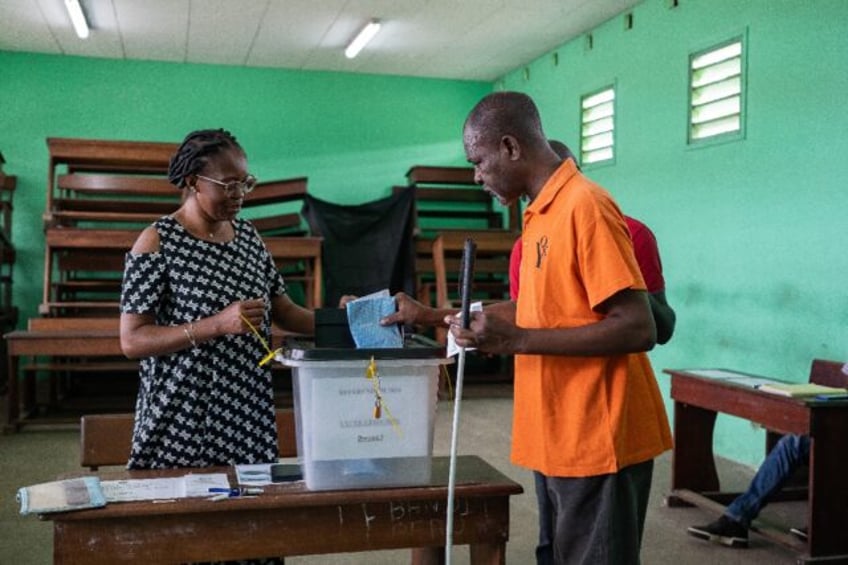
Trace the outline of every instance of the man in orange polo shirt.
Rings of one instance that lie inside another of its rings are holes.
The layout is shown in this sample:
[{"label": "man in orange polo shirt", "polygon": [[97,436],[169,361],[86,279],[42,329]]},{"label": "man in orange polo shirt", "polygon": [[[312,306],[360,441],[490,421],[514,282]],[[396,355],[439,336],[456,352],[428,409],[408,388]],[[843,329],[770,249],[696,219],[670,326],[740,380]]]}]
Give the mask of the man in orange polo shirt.
[{"label": "man in orange polo shirt", "polygon": [[[463,139],[467,158],[474,165],[476,182],[506,206],[525,195],[531,200],[524,214],[525,255],[520,270],[521,295],[517,303],[501,302],[473,315],[469,331],[451,327],[458,344],[488,353],[515,354],[515,383],[511,462],[543,473],[555,512],[554,559],[560,564],[637,564],[655,457],[671,448],[671,436],[661,397],[646,352],[654,346],[657,336],[646,292],[623,216],[608,193],[578,172],[573,160],[562,161],[547,142],[536,106],[530,97],[517,92],[499,92],[487,96],[474,107],[465,123]],[[399,312],[382,320],[384,324],[401,322],[426,324],[450,323],[454,311],[425,308],[405,295],[397,295]]]},{"label": "man in orange polo shirt", "polygon": [[[624,218],[633,244],[635,256],[647,288],[650,306],[657,331],[657,344],[667,343],[673,334],[676,316],[674,311],[665,298],[665,286],[660,257],[656,239],[650,229],[638,220],[625,215]],[[536,550],[537,565],[553,564],[554,512],[547,489],[547,477],[534,470],[534,478],[539,518],[539,537]],[[520,286],[519,276],[522,253],[522,240],[520,236],[516,241],[510,257],[509,268],[510,298],[517,302]],[[562,160],[572,159],[577,165],[577,158],[565,144],[557,140],[549,140],[549,144]],[[578,163],[577,170],[581,170]]]}]

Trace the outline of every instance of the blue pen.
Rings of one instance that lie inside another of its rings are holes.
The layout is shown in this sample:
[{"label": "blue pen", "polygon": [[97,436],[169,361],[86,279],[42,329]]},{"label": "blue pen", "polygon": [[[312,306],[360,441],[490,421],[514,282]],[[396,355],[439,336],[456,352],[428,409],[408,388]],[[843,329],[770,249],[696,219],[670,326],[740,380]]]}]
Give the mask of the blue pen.
[{"label": "blue pen", "polygon": [[212,487],[208,489],[208,493],[217,493],[226,494],[230,497],[235,497],[245,495],[254,495],[263,493],[263,489],[259,488],[252,488],[238,487],[234,488]]},{"label": "blue pen", "polygon": [[816,400],[830,401],[843,400],[848,400],[848,394],[830,394],[832,395],[825,394],[815,396]]},{"label": "blue pen", "polygon": [[208,493],[217,493],[226,494],[229,496],[239,496],[241,493],[239,488],[229,488],[217,487],[213,487],[208,489]]}]

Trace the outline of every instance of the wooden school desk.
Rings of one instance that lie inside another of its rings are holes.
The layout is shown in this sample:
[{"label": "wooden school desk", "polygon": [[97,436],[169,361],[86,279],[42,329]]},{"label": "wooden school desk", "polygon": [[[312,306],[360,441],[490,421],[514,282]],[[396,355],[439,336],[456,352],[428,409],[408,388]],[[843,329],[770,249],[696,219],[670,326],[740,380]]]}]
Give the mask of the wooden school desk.
[{"label": "wooden school desk", "polygon": [[16,331],[6,334],[8,371],[7,418],[3,431],[17,431],[21,425],[25,423],[36,406],[35,397],[35,379],[31,373],[24,376],[22,382],[19,373],[20,357],[37,356],[91,357],[117,356],[121,355],[117,318],[108,320],[94,319],[88,328],[82,329],[76,328],[48,330]]},{"label": "wooden school desk", "polygon": [[848,562],[848,537],[845,533],[845,526],[848,522],[848,457],[845,452],[848,435],[848,401],[825,401],[805,400],[770,394],[731,380],[704,377],[685,370],[664,370],[671,376],[671,397],[674,401],[674,446],[672,464],[671,493],[668,498],[669,505],[693,504],[715,509],[722,508],[715,501],[725,504],[734,498],[734,494],[720,492],[713,452],[713,431],[717,412],[725,413],[752,421],[769,430],[783,434],[808,434],[812,438],[807,495],[808,503],[806,521],[809,537],[806,546],[794,544],[789,536],[762,530],[757,530],[776,542],[800,552],[799,563]]},{"label": "wooden school desk", "polygon": [[[171,563],[413,548],[412,563],[436,563],[443,553],[449,458],[436,456],[433,461],[432,481],[428,486],[381,489],[369,489],[310,492],[303,482],[268,486],[262,494],[254,498],[237,498],[216,502],[195,498],[163,503],[149,501],[113,503],[102,508],[40,516],[54,525],[54,564]],[[509,535],[509,497],[523,492],[522,487],[476,456],[460,456],[457,461],[454,526],[454,544],[470,546],[471,564],[505,564],[505,548]],[[159,471],[119,471],[99,474],[104,479],[148,478],[185,475],[187,469]],[[231,485],[237,485],[232,469],[211,468],[192,472],[229,472]]]},{"label": "wooden school desk", "polygon": [[[117,316],[112,318],[32,318],[29,322],[29,329],[13,331],[3,336],[6,341],[7,349],[8,384],[6,421],[3,426],[3,432],[14,432],[28,424],[45,424],[68,423],[68,419],[31,418],[36,407],[36,384],[33,372],[20,372],[21,360],[41,356],[58,356],[64,358],[90,359],[122,357],[119,333],[119,320]],[[285,333],[275,327],[272,334],[273,347],[281,347]]]}]

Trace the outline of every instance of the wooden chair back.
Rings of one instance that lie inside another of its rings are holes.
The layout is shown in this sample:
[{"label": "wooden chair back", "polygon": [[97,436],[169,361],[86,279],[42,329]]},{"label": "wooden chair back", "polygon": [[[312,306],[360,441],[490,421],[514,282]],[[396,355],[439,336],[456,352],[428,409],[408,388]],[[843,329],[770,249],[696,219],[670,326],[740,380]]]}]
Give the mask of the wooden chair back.
[{"label": "wooden chair back", "polygon": [[[129,459],[134,422],[134,415],[130,413],[87,415],[81,417],[81,436],[80,465],[95,471],[101,466],[125,465]],[[276,411],[276,421],[278,437],[278,456],[283,457],[293,457],[297,455],[294,415],[293,409],[282,409]]]},{"label": "wooden chair back", "polygon": [[304,198],[307,193],[307,184],[308,180],[305,176],[289,179],[260,182],[254,191],[248,194],[244,199],[243,206],[245,217],[249,218],[262,236],[301,236],[307,233],[300,211]]},{"label": "wooden chair back", "polygon": [[[460,232],[473,237],[488,232],[511,232],[517,237],[521,227],[521,207],[516,203],[507,210],[505,219],[503,210],[496,208],[494,199],[474,182],[474,170],[470,167],[444,167],[415,165],[406,172],[408,187],[393,187],[394,192],[415,188],[415,243],[416,299],[427,305],[433,305],[444,299],[444,292],[439,298],[436,283],[438,279],[433,261],[433,242],[439,233]],[[453,268],[453,261],[449,260],[449,268]]]},{"label": "wooden chair back", "polygon": [[277,267],[282,273],[287,283],[295,282],[303,285],[304,295],[304,306],[311,309],[320,308],[323,304],[322,261],[322,244],[323,238],[307,236],[297,237],[280,237],[272,236],[264,238],[266,247],[273,258]]},{"label": "wooden chair back", "polygon": [[45,234],[46,246],[43,297],[38,311],[44,316],[118,316],[119,297],[125,254],[131,249],[141,229],[92,229],[72,227],[57,228],[48,228]]},{"label": "wooden chair back", "polygon": [[[470,167],[448,167],[415,165],[406,172],[408,186],[418,187],[417,200],[421,205],[417,216],[426,222],[425,218],[438,218],[442,212],[442,217],[449,220],[450,225],[438,225],[436,229],[461,227],[467,229],[506,229],[512,231],[521,231],[521,210],[517,203],[508,208],[505,223],[501,211],[495,208],[493,199],[474,181],[474,169]],[[483,226],[466,225],[456,225],[458,220],[473,218],[481,219],[487,224]]]},{"label": "wooden chair back", "polygon": [[[8,175],[2,172],[3,157],[0,153],[0,326],[4,333],[13,329],[17,323],[18,309],[13,303],[12,290],[14,266],[16,255],[15,248],[12,241],[12,221],[13,199],[17,182],[17,177],[13,175]],[[0,368],[0,382],[4,381],[3,370]],[[3,346],[0,344],[0,355],[3,351]]]},{"label": "wooden chair back", "polygon": [[[484,303],[509,299],[509,264],[510,254],[517,236],[511,232],[495,230],[475,233],[458,231],[440,232],[432,243],[432,258],[435,276],[436,308],[457,308],[460,304],[460,276],[462,257],[466,239],[470,238],[475,242],[476,246],[472,285],[472,295],[474,301],[480,300]],[[438,341],[444,343],[446,336],[443,329],[436,332]]]},{"label": "wooden chair back", "polygon": [[848,363],[819,359],[813,359],[809,378],[809,382],[833,387],[844,388],[848,388]]},{"label": "wooden chair back", "polygon": [[[843,362],[820,359],[812,359],[808,382],[839,388],[848,388],[848,372],[842,368],[848,366]],[[806,488],[809,481],[808,467],[803,466],[795,470],[791,478],[787,480],[783,490],[787,491],[793,488],[800,489]],[[767,454],[772,449],[783,435],[769,430],[766,435],[766,450]]]}]

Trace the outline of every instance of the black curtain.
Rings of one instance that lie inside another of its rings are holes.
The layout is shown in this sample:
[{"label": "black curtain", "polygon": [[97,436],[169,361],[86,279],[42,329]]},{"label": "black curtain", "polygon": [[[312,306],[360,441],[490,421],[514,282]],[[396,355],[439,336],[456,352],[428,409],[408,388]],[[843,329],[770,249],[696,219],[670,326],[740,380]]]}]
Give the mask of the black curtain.
[{"label": "black curtain", "polygon": [[400,290],[414,296],[415,286],[413,230],[414,224],[413,209],[415,190],[411,188],[386,198],[358,205],[340,205],[324,201],[307,194],[301,212],[308,224],[313,235],[323,237],[322,259],[325,305],[331,307],[337,305],[341,296],[347,294],[361,296],[387,288],[394,294]]}]

